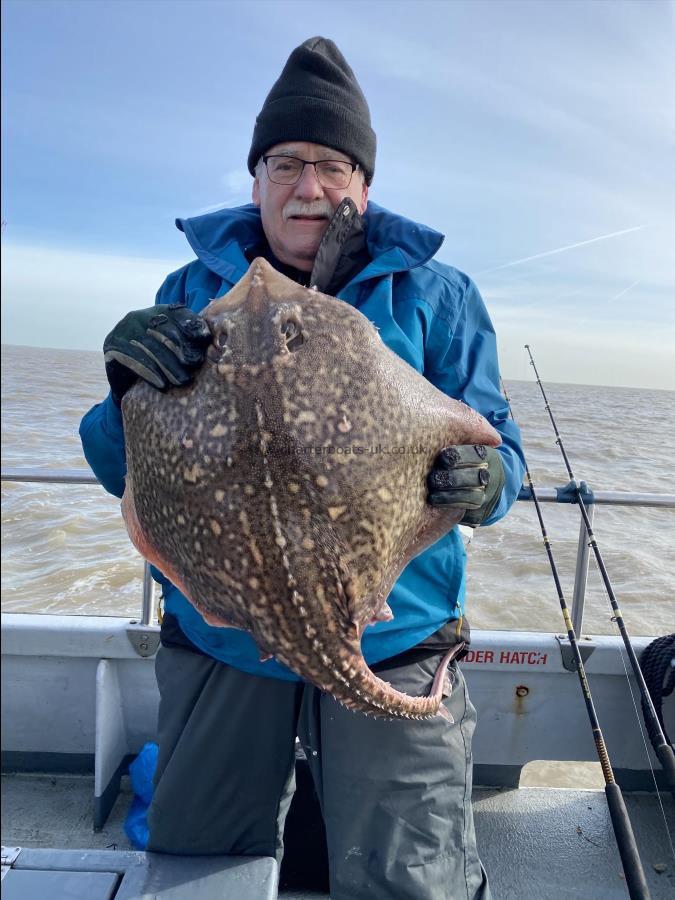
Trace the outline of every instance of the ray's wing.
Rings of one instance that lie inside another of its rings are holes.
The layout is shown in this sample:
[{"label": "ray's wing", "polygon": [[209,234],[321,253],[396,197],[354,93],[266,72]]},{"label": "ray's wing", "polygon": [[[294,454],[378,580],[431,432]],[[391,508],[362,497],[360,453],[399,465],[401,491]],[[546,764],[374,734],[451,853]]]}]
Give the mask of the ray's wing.
[{"label": "ray's wing", "polygon": [[135,385],[123,400],[123,411],[127,450],[127,510],[125,516],[129,532],[139,551],[162,571],[204,615],[218,617],[219,623],[247,629],[250,623],[241,583],[241,566],[236,563],[241,552],[242,508],[235,497],[243,481],[254,476],[245,462],[242,447],[248,435],[235,391],[228,393],[211,386],[210,370],[206,367],[191,386],[162,394],[143,382]]}]

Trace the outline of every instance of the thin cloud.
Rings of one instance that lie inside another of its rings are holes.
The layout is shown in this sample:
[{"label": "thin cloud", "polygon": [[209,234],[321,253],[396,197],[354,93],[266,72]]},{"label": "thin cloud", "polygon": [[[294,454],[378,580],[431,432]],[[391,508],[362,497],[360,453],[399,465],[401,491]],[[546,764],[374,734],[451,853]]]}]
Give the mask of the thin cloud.
[{"label": "thin cloud", "polygon": [[194,210],[193,216],[203,215],[234,205],[249,202],[251,198],[251,191],[252,177],[246,168],[239,168],[232,169],[220,176],[220,182],[227,190],[227,196],[222,201]]},{"label": "thin cloud", "polygon": [[507,268],[515,266],[535,260],[565,252],[569,250],[573,249],[641,230],[648,226],[643,225],[600,236],[595,238],[565,246],[527,257],[516,260],[494,267],[480,271],[476,275],[482,275]]},{"label": "thin cloud", "polygon": [[228,171],[221,176],[220,181],[227,188],[230,193],[237,194],[250,194],[251,190],[252,178],[246,167],[238,167]]},{"label": "thin cloud", "polygon": [[191,216],[198,216],[203,215],[223,209],[232,206],[238,198],[231,197],[223,200],[215,204],[204,207],[194,210],[191,214]]}]

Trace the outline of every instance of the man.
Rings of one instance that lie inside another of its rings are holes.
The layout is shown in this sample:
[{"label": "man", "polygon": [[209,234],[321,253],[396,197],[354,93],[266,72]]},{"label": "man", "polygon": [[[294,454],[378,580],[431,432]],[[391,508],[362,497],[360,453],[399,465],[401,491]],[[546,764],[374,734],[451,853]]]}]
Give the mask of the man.
[{"label": "man", "polygon": [[[443,236],[368,202],[374,170],[376,143],[367,104],[351,69],[334,43],[319,37],[304,42],[292,53],[257,117],[248,162],[253,181],[253,204],[178,222],[198,258],[166,279],[152,308],[128,314],[107,337],[104,346],[111,395],[83,418],[81,433],[86,457],[107,490],[122,495],[125,466],[120,402],[126,389],[140,376],[159,389],[189,382],[211,338],[198,312],[213,298],[227,293],[260,254],[291,278],[351,303],[375,323],[384,341],[440,389],[482,412],[504,439],[499,451],[472,446],[444,450],[429,477],[429,501],[467,509],[463,521],[472,526],[492,523],[505,514],[522,483],[523,466],[518,434],[500,393],[494,332],[478,291],[464,274],[433,261]],[[294,740],[299,735],[311,768],[326,825],[332,900],[489,898],[487,881],[476,851],[471,805],[471,739],[476,719],[455,661],[450,666],[451,691],[443,701],[455,724],[439,716],[424,722],[379,720],[349,711],[272,660],[261,662],[251,636],[239,630],[209,627],[173,585],[156,572],[163,589],[164,613],[156,669],[161,697],[158,728],[159,757],[153,801],[149,811],[150,850],[178,853],[282,854],[283,821],[293,792]],[[442,655],[469,639],[464,614],[465,555],[460,534],[455,529],[408,565],[388,598],[395,619],[365,629],[362,646],[368,664],[396,688],[415,695],[427,694]]]}]

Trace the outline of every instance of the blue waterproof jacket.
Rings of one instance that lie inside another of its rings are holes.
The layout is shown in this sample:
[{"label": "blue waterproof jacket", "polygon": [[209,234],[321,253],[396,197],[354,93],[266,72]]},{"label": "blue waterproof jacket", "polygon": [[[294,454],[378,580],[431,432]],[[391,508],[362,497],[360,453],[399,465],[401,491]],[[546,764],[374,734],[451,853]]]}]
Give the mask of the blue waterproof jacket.
[{"label": "blue waterproof jacket", "polygon": [[[525,469],[518,428],[510,418],[500,390],[495,333],[476,285],[462,272],[433,260],[444,239],[442,234],[369,203],[364,218],[370,263],[339,292],[338,297],[358,309],[378,327],[382,341],[442,391],[481,412],[499,432],[503,441],[499,449],[506,479],[500,500],[485,525],[501,519],[515,500]],[[394,615],[393,620],[366,627],[361,646],[366,660],[371,665],[415,646],[452,619],[461,625],[465,596],[465,550],[457,527],[409,563],[395,584],[388,601]],[[254,204],[176,221],[198,258],[169,276],[156,295],[156,303],[184,302],[196,312],[231,289],[250,267],[244,251],[260,243],[263,236],[260,213]],[[175,615],[184,633],[201,651],[249,673],[294,680],[298,677],[273,659],[262,663],[252,637],[241,630],[208,626],[187,599],[156,569],[152,573],[162,586],[165,611]],[[110,396],[86,414],[79,428],[86,459],[106,490],[121,497],[126,467],[121,412]]]}]

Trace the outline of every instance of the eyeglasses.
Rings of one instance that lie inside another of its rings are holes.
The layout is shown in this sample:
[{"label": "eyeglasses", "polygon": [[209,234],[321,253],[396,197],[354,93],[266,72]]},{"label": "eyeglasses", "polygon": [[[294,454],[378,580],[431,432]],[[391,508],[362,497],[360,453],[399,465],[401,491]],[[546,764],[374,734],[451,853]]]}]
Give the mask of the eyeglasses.
[{"label": "eyeglasses", "polygon": [[287,155],[268,155],[262,157],[270,180],[274,183],[284,185],[292,185],[297,183],[302,176],[305,166],[310,165],[314,167],[316,176],[321,186],[328,189],[344,189],[348,187],[355,171],[360,165],[340,160],[322,160],[314,162]]}]

